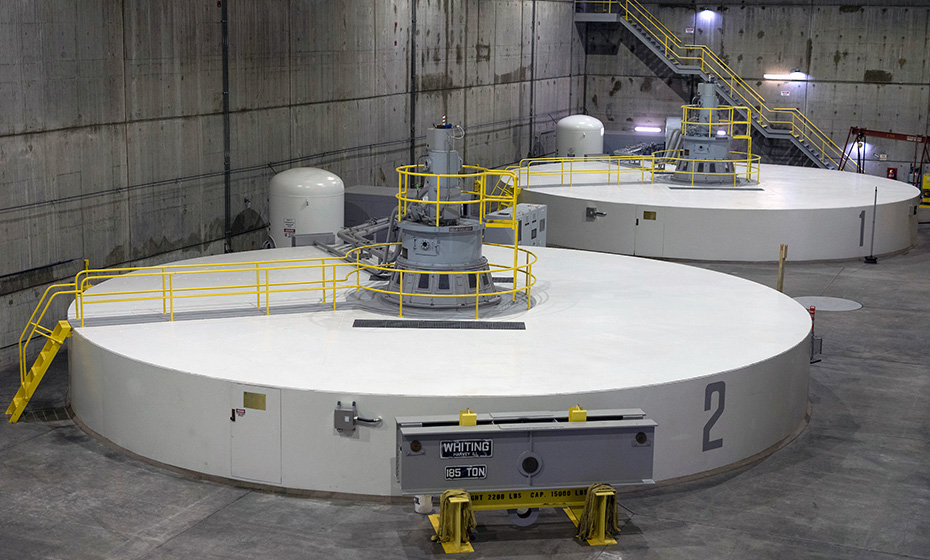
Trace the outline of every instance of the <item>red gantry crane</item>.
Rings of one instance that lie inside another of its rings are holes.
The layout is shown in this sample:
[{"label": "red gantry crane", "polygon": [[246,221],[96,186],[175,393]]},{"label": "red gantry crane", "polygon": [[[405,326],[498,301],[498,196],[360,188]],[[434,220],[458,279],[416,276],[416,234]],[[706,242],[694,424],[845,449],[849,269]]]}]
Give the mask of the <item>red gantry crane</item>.
[{"label": "red gantry crane", "polygon": [[[856,127],[851,127],[846,140],[847,151],[844,152],[839,168],[842,171],[851,157],[853,150],[857,151],[856,159],[858,173],[864,173],[864,144],[868,138],[881,138],[899,141],[911,142],[915,144],[914,160],[908,182],[919,188],[923,172],[924,165],[930,163],[930,137],[923,135],[913,135],[873,130]],[[856,140],[855,144],[850,144],[850,140],[854,135]],[[918,163],[918,153],[920,158]]]}]

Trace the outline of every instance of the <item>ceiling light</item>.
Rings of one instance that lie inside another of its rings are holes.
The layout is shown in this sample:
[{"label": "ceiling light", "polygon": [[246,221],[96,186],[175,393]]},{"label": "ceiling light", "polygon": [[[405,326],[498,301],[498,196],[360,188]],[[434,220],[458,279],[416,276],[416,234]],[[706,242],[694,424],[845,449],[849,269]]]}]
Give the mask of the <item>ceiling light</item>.
[{"label": "ceiling light", "polygon": [[660,127],[646,126],[637,126],[633,129],[637,132],[644,132],[659,133],[663,131]]}]

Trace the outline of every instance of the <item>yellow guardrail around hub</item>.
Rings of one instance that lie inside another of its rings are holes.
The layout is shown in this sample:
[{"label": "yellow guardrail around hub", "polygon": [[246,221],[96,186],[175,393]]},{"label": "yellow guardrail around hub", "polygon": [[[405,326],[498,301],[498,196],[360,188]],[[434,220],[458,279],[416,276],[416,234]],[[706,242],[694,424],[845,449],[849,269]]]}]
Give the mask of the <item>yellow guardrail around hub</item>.
[{"label": "yellow guardrail around hub", "polygon": [[806,116],[797,108],[774,108],[767,105],[763,96],[736,74],[714,51],[703,45],[685,44],[636,0],[576,0],[576,6],[587,7],[598,13],[618,14],[626,20],[635,23],[661,47],[667,59],[682,66],[694,66],[727,86],[732,97],[753,108],[757,113],[757,121],[761,126],[790,131],[791,135],[809,144],[819,151],[822,162],[833,164],[837,169],[845,151],[838,146]]},{"label": "yellow guardrail around hub", "polygon": [[562,183],[571,186],[575,185],[576,179],[594,175],[602,176],[606,173],[606,181],[610,184],[619,184],[621,174],[639,174],[642,181],[646,181],[646,174],[650,175],[649,182],[654,181],[654,174],[655,168],[651,163],[648,167],[643,163],[652,161],[651,156],[628,155],[620,156],[605,156],[554,157],[544,158],[528,158],[521,160],[517,167],[507,168],[518,176],[522,183],[526,185],[531,177],[559,176]]},{"label": "yellow guardrail around hub", "polygon": [[[692,164],[688,166],[689,170],[685,171],[674,171],[675,174],[685,174],[691,176],[690,186],[695,186],[695,176],[713,175],[732,178],[732,185],[737,187],[737,180],[744,176],[749,181],[754,183],[758,182],[761,168],[761,157],[747,152],[731,151],[731,159],[699,159],[682,157],[683,150],[667,150],[654,153],[655,163],[659,168],[663,167],[663,162],[673,164],[688,162]],[[697,164],[714,164],[716,163],[731,163],[734,167],[734,172],[724,171],[711,172]],[[714,184],[719,185],[724,183],[722,181]]]},{"label": "yellow guardrail around hub", "polygon": [[749,181],[756,182],[760,179],[761,157],[748,152],[732,151],[729,159],[712,160],[683,157],[683,150],[666,150],[647,155],[623,156],[602,156],[535,158],[522,160],[519,165],[507,169],[519,176],[524,185],[529,184],[529,180],[534,177],[558,177],[561,184],[569,186],[594,183],[603,184],[606,176],[606,183],[620,185],[620,177],[625,174],[641,174],[642,180],[654,183],[656,173],[669,174],[665,165],[675,165],[683,162],[732,163],[734,172],[722,171],[713,173],[706,171],[696,171],[694,166],[690,166],[691,170],[675,172],[691,175],[690,183],[693,187],[696,175],[716,175],[732,177],[732,183],[735,187],[739,178],[744,177]]},{"label": "yellow guardrail around hub", "polygon": [[[516,191],[509,191],[495,188],[503,182],[509,182],[518,185],[519,178],[508,169],[502,170],[492,170],[475,166],[462,165],[463,174],[433,174],[425,170],[425,166],[421,164],[397,167],[399,181],[398,198],[398,220],[402,219],[408,212],[413,203],[432,207],[436,226],[440,225],[441,210],[450,207],[469,207],[474,210],[473,214],[483,225],[493,227],[516,227],[516,222],[508,222],[505,226],[496,220],[489,223],[485,218],[487,213],[501,207],[511,206],[516,203]],[[423,184],[427,180],[436,180],[436,200],[427,200],[421,197]],[[457,195],[451,200],[443,197],[451,188],[461,188],[461,194],[473,197],[469,200],[460,200]],[[489,187],[491,177],[499,177],[494,187]],[[467,183],[460,187],[461,182]]]}]

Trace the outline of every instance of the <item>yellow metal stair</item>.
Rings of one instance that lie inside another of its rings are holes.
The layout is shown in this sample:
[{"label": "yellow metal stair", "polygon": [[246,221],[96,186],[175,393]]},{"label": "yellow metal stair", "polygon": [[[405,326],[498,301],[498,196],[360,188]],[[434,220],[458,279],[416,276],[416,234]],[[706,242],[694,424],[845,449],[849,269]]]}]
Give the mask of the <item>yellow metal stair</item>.
[{"label": "yellow metal stair", "polygon": [[53,359],[64,342],[72,334],[71,325],[66,321],[59,321],[53,330],[46,335],[48,339],[32,367],[21,380],[20,388],[6,411],[6,415],[11,415],[9,422],[13,423],[17,421],[23,412],[49,367]]},{"label": "yellow metal stair", "polygon": [[765,137],[787,139],[821,168],[837,169],[843,157],[844,149],[837,145],[806,116],[798,108],[783,108],[769,107],[764,99],[751,85],[741,78],[712,50],[706,45],[686,44],[636,0],[575,0],[576,9],[575,21],[590,22],[619,22],[630,31],[675,72],[681,75],[697,75],[707,80],[714,78],[718,93],[734,105],[744,105],[752,108],[758,116],[754,124]]}]

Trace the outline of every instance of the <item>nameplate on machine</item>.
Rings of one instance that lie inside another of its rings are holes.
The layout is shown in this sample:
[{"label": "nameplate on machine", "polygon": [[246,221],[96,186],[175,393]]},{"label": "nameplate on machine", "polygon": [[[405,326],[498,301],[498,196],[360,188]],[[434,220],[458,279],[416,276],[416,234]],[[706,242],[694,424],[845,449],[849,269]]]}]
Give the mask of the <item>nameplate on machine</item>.
[{"label": "nameplate on machine", "polygon": [[440,450],[440,458],[445,459],[472,458],[493,457],[493,440],[489,439],[465,439],[463,440],[445,440],[441,441]]},{"label": "nameplate on machine", "polygon": [[467,466],[449,466],[445,467],[445,480],[476,480],[485,479],[487,476],[487,465],[469,465]]}]

